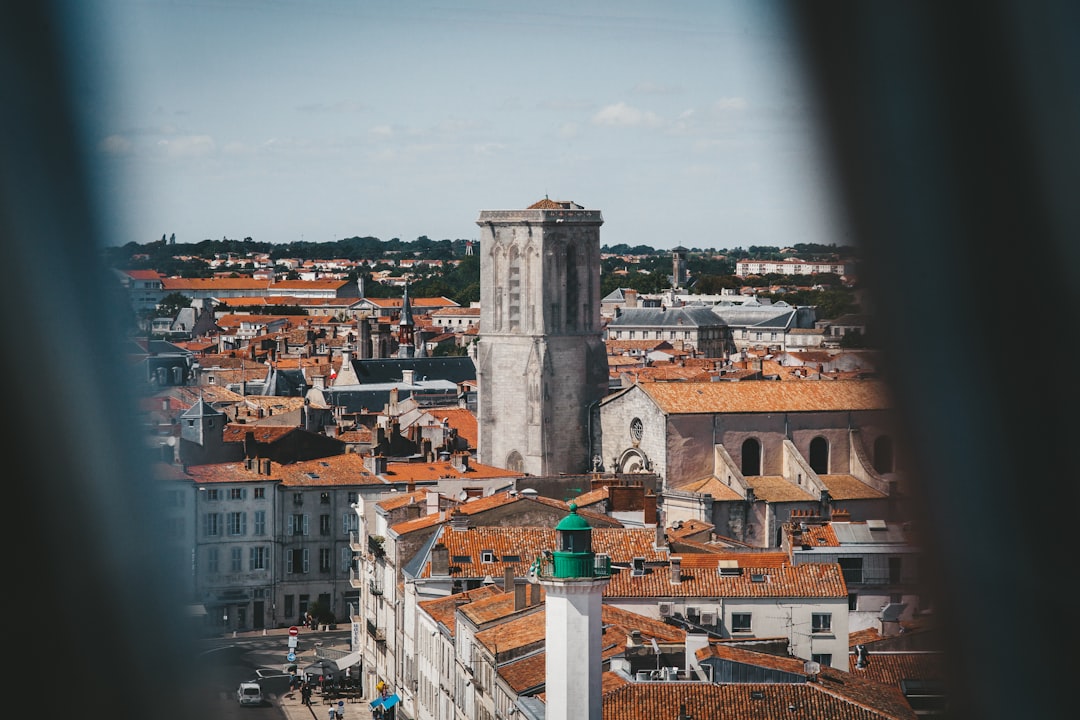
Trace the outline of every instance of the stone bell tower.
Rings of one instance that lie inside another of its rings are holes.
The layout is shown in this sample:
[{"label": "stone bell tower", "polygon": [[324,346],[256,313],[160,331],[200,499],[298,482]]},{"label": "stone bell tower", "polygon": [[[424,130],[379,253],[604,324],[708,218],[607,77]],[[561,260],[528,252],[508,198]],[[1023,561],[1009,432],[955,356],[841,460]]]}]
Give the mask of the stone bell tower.
[{"label": "stone bell tower", "polygon": [[480,462],[536,475],[587,472],[590,468],[590,412],[607,391],[608,371],[600,321],[600,252],[599,229],[603,222],[601,213],[567,201],[544,199],[523,210],[482,211],[477,222],[481,229],[481,314],[476,359],[478,386],[478,451]]}]

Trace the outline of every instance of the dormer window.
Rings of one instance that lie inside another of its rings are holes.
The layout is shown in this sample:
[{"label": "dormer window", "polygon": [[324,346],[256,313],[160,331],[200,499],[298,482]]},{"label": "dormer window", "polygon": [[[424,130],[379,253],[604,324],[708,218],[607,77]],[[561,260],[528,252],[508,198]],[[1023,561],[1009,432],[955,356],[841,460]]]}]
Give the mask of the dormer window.
[{"label": "dormer window", "polygon": [[636,557],[632,559],[631,576],[643,576],[645,573],[645,557]]},{"label": "dormer window", "polygon": [[494,552],[491,550],[483,550],[481,557],[482,563],[494,563],[496,560]]}]

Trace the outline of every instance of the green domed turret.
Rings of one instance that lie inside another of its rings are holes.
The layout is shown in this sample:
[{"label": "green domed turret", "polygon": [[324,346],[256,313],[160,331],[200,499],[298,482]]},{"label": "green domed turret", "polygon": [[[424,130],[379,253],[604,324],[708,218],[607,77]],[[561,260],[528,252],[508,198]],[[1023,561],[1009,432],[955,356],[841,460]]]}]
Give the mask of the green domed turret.
[{"label": "green domed turret", "polygon": [[595,556],[592,550],[591,541],[592,529],[586,520],[577,514],[577,504],[569,504],[570,514],[561,520],[556,527],[556,536],[557,548],[553,553],[553,576],[560,578],[582,578],[595,576]]}]

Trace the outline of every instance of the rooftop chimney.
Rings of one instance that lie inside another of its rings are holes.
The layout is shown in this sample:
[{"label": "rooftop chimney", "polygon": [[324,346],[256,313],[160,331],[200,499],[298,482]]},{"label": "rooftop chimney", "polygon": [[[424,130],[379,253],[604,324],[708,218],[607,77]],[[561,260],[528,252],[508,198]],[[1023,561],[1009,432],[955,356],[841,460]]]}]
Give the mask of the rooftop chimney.
[{"label": "rooftop chimney", "polygon": [[515,595],[514,609],[517,611],[521,610],[526,607],[528,603],[527,599],[528,583],[522,582],[520,583],[515,583],[513,587]]},{"label": "rooftop chimney", "polygon": [[449,575],[449,551],[447,547],[441,543],[436,545],[432,548],[430,566],[431,564],[431,576],[444,576]]},{"label": "rooftop chimney", "polygon": [[681,557],[677,556],[672,556],[669,560],[671,576],[671,582],[674,584],[681,584]]},{"label": "rooftop chimney", "polygon": [[467,515],[455,509],[451,509],[450,526],[453,531],[464,531],[468,529],[469,525],[469,519]]}]

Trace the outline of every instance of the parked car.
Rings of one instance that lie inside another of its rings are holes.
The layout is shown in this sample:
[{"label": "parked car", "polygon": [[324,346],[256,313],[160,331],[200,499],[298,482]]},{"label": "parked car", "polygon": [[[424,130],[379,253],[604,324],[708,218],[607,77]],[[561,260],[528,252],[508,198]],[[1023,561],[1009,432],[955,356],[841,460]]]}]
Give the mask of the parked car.
[{"label": "parked car", "polygon": [[261,687],[258,682],[249,681],[240,683],[237,692],[237,699],[240,705],[261,705],[263,701],[263,697]]}]

